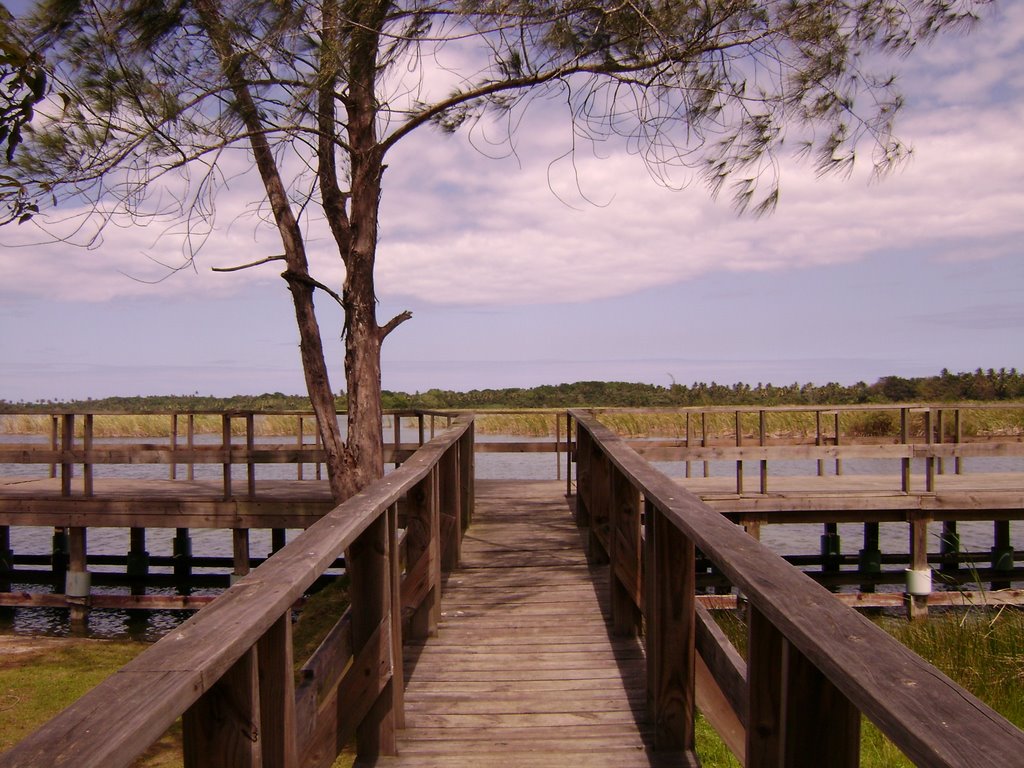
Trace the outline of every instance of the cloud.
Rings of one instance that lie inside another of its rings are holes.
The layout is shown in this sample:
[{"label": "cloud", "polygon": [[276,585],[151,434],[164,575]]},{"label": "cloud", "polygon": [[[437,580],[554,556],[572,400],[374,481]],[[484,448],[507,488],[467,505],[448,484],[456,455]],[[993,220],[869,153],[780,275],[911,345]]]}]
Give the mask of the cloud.
[{"label": "cloud", "polygon": [[[781,157],[782,197],[777,214],[762,220],[735,217],[726,198],[713,202],[698,181],[671,192],[654,181],[639,158],[612,144],[565,155],[577,138],[555,102],[538,102],[509,145],[502,145],[500,127],[449,137],[422,129],[398,146],[386,173],[377,274],[382,297],[445,305],[502,306],[589,300],[617,296],[718,271],[749,272],[851,262],[879,253],[926,252],[941,260],[985,259],[1014,251],[1022,236],[1024,145],[1024,100],[1016,98],[1023,81],[1024,4],[1011,4],[967,37],[920,49],[906,63],[904,86],[911,100],[899,132],[914,145],[914,157],[904,170],[876,184],[863,166],[849,179],[817,179],[809,167]],[[106,300],[141,295],[226,295],[281,278],[274,264],[229,275],[211,275],[209,266],[234,266],[281,251],[275,232],[251,211],[256,179],[238,174],[248,161],[240,152],[231,158],[230,181],[218,200],[218,224],[194,267],[152,286],[188,259],[188,241],[179,228],[108,227],[93,250],[76,249],[59,242],[44,244],[30,225],[3,230],[0,268],[7,277],[2,291],[58,299]],[[344,271],[322,222],[311,220],[307,228],[310,260],[322,282],[339,285]],[[430,87],[447,88],[456,81],[443,71],[428,78]],[[445,51],[452,63],[463,62],[462,51]],[[78,211],[63,212],[73,221]]]}]

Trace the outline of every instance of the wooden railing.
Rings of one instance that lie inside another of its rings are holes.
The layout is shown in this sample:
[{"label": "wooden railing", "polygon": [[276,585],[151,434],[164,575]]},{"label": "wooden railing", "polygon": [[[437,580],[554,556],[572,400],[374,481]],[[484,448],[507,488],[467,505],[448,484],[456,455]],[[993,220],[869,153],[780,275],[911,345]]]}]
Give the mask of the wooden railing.
[{"label": "wooden railing", "polygon": [[[195,465],[221,465],[225,495],[231,495],[233,466],[244,466],[250,493],[256,480],[256,466],[262,464],[295,464],[297,479],[304,479],[305,465],[313,465],[316,478],[321,476],[321,465],[326,455],[320,441],[313,414],[309,412],[264,411],[134,413],[107,412],[97,413],[56,412],[47,414],[27,413],[0,413],[2,419],[42,419],[49,422],[49,443],[0,443],[0,464],[30,464],[49,465],[51,477],[60,477],[64,491],[69,493],[72,477],[81,476],[86,495],[90,495],[95,465],[142,464],[167,464],[169,479],[179,479],[181,466],[185,468],[187,480],[194,479]],[[457,414],[419,411],[394,411],[385,414],[393,433],[393,442],[385,444],[385,462],[399,464],[439,428],[448,426]],[[268,439],[258,439],[257,420],[269,418],[288,423],[293,443],[273,443]],[[118,442],[129,437],[133,421],[148,419],[147,429],[157,427],[161,433],[155,438]],[[197,430],[198,420],[217,423],[220,443],[197,441],[201,436]],[[114,439],[96,438],[98,420],[111,423],[111,429],[118,430]],[[402,441],[402,421],[416,422],[416,440]]]},{"label": "wooden railing", "polygon": [[[619,633],[643,633],[647,664],[647,699],[658,747],[693,749],[696,694],[701,692],[701,710],[748,768],[771,766],[856,766],[859,762],[861,714],[867,717],[918,766],[992,766],[1024,753],[1024,733],[780,558],[649,464],[588,412],[572,411],[577,427],[577,511],[580,524],[590,527],[592,555],[610,561],[613,625]],[[745,663],[696,600],[694,565],[697,548],[720,569],[748,603],[748,651]]]},{"label": "wooden railing", "polygon": [[[462,530],[471,518],[473,506],[473,419],[464,416],[379,482],[341,504],[196,615],[0,757],[0,766],[64,766],[110,768],[129,765],[179,717],[183,717],[185,766],[201,768],[328,766],[354,734],[359,755],[367,758],[395,751],[395,730],[403,721],[401,644],[404,636],[421,637],[434,632],[439,618],[442,569],[457,565]],[[294,680],[291,637],[292,607],[314,580],[345,551],[351,606]],[[404,512],[404,536],[399,540],[399,503]]]},{"label": "wooden railing", "polygon": [[[689,408],[672,410],[592,409],[606,421],[628,422],[633,414],[673,420],[678,438],[630,439],[629,444],[649,461],[685,461],[687,478],[697,470],[708,476],[711,461],[735,463],[735,492],[769,492],[769,463],[776,461],[804,461],[816,463],[816,474],[842,474],[844,459],[877,459],[897,461],[901,490],[933,492],[937,474],[964,473],[967,459],[1024,457],[1024,440],[1021,435],[979,436],[965,433],[966,414],[981,414],[989,410],[1015,414],[1019,424],[1024,404],[1017,402],[994,404],[915,404],[836,406],[728,407]],[[745,476],[745,463],[758,463],[759,475],[756,487]],[[912,479],[911,470],[916,459],[924,464],[923,478]],[[862,434],[854,434],[846,423],[859,419],[871,422],[860,427]],[[803,422],[795,434],[778,425],[788,420]]]}]

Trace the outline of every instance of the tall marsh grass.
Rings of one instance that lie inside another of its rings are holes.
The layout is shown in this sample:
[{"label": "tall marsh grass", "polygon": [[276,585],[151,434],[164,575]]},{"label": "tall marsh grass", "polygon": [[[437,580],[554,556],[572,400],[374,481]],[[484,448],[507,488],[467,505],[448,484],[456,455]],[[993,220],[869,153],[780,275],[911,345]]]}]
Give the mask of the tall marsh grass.
[{"label": "tall marsh grass", "polygon": [[[1024,728],[1024,609],[1006,607],[999,610],[979,609],[933,613],[927,621],[911,623],[902,618],[879,617],[874,620],[885,631],[998,712],[1019,728]],[[861,765],[871,768],[912,767],[912,763],[871,723],[865,719],[862,724],[861,747]],[[715,733],[708,729],[698,732],[698,749],[704,766],[729,767],[739,765],[726,751]],[[715,619],[745,657],[746,627],[741,616],[731,611],[717,613]]]},{"label": "tall marsh grass", "polygon": [[[93,421],[93,433],[95,437],[168,437],[173,429],[171,416],[164,414],[95,414]],[[17,435],[50,435],[52,427],[52,417],[40,414],[0,414],[0,434]],[[254,420],[254,432],[256,436],[284,436],[297,434],[298,417],[290,414],[257,414]],[[222,430],[222,420],[219,414],[198,414],[193,417],[193,427],[195,434],[220,434]],[[232,418],[231,423],[232,436],[242,436],[246,434],[245,418]],[[84,436],[85,422],[83,416],[75,416],[75,434],[78,439]],[[183,415],[178,418],[177,430],[179,436],[187,435],[188,417]],[[306,416],[304,430],[305,434],[311,434],[316,430],[312,416]]]},{"label": "tall marsh grass", "polygon": [[[687,412],[668,410],[608,410],[599,411],[599,420],[618,434],[632,438],[656,437],[682,439],[687,437]],[[551,437],[565,432],[565,410],[532,410],[490,412],[483,410],[477,413],[476,430],[482,434],[498,434],[528,437]],[[875,441],[898,441],[901,431],[900,408],[894,407],[838,411],[839,435]],[[962,407],[960,430],[963,437],[1006,436],[1024,436],[1024,408],[980,408]],[[166,414],[95,414],[94,435],[98,437],[165,437],[171,433],[171,416]],[[787,409],[775,410],[765,409],[765,432],[768,437],[812,440],[818,435],[818,419],[813,411]],[[720,409],[689,412],[689,438],[697,441],[706,433],[708,439],[736,438],[736,410]],[[0,434],[19,435],[49,435],[53,418],[44,414],[0,414]],[[255,415],[254,428],[256,436],[285,436],[297,434],[297,415],[268,413]],[[741,410],[739,428],[745,441],[756,441],[760,433],[760,417],[757,409]],[[222,428],[220,414],[203,413],[193,416],[196,434],[219,434]],[[907,429],[912,439],[921,441],[925,433],[925,419],[922,413],[911,413]],[[824,437],[835,437],[836,417],[830,413],[821,416],[821,432]],[[955,435],[953,412],[948,409],[943,420],[943,441],[952,441]],[[232,418],[232,435],[245,435],[245,418]],[[187,417],[183,415],[178,418],[178,433],[183,436],[187,429]],[[76,419],[76,435],[81,437],[85,420],[79,415]],[[307,435],[315,432],[312,417],[305,416]]]}]

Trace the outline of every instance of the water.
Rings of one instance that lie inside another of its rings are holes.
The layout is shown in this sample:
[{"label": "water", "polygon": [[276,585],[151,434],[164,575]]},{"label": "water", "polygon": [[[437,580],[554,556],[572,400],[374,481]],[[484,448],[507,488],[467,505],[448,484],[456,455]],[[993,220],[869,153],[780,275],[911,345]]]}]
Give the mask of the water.
[{"label": "water", "polygon": [[[565,454],[545,453],[477,453],[476,474],[479,479],[552,479],[565,477]],[[185,611],[147,611],[140,615],[126,611],[104,610],[90,613],[89,633],[101,637],[140,637],[154,640],[192,614]],[[66,610],[52,609],[0,610],[0,631],[31,634],[67,635],[72,632]],[[821,524],[762,525],[761,542],[780,554],[817,555],[820,547]],[[191,530],[193,555],[231,557],[233,552],[232,533],[227,530],[197,529]],[[123,555],[129,548],[128,528],[89,528],[88,533],[89,554]],[[49,554],[53,529],[40,527],[11,527],[12,550],[20,554]],[[167,465],[96,465],[94,476],[165,480],[170,476]],[[992,545],[992,522],[961,523],[957,526],[964,552],[988,553]],[[843,460],[844,475],[900,475],[899,460]],[[908,552],[909,528],[905,523],[881,523],[879,542],[883,552]],[[1024,457],[969,460],[965,472],[1024,472]],[[818,467],[814,461],[772,461],[769,465],[769,483],[772,476],[814,475]],[[174,529],[148,529],[146,544],[150,556],[172,555]],[[842,555],[855,555],[863,545],[863,524],[839,524]],[[295,479],[295,465],[265,464],[256,466],[256,479]],[[250,551],[255,558],[271,551],[270,530],[251,530]],[[0,465],[0,476],[38,476],[47,469],[36,465]],[[219,480],[222,476],[221,464],[195,465],[195,478]],[[712,476],[735,476],[736,466],[734,461],[709,462]],[[656,462],[656,466],[671,477],[685,477],[685,462]],[[1024,549],[1024,524],[1011,524],[1011,543],[1016,550]],[[0,435],[0,442],[49,444],[48,437],[29,438]],[[941,523],[929,524],[929,551],[938,551]],[[744,473],[750,483],[757,483],[760,462],[744,462]],[[220,445],[220,435],[196,435],[195,444]],[[154,443],[153,438],[132,440],[121,438],[109,440],[96,439],[95,443]],[[476,439],[491,442],[512,442],[522,437],[484,435]],[[924,462],[916,462],[912,469],[917,483],[923,484]],[[281,438],[259,438],[257,444],[279,444],[289,442]],[[92,572],[122,570],[116,566],[89,565]],[[415,440],[416,429],[402,429],[403,441]],[[46,590],[42,586],[13,585],[13,590]],[[118,588],[94,586],[93,593],[118,592]],[[151,566],[152,573],[171,573],[170,566]],[[315,477],[315,466],[304,466],[305,478]],[[692,474],[704,473],[701,463],[693,462]],[[245,477],[245,466],[235,467],[235,478]],[[230,574],[230,568],[204,570],[206,572]],[[215,594],[217,590],[196,590],[192,594]],[[178,467],[178,478],[186,477],[186,467]],[[289,541],[301,531],[287,531]],[[826,472],[834,471],[832,462],[826,462]],[[160,594],[162,590],[151,587],[150,594]]]}]

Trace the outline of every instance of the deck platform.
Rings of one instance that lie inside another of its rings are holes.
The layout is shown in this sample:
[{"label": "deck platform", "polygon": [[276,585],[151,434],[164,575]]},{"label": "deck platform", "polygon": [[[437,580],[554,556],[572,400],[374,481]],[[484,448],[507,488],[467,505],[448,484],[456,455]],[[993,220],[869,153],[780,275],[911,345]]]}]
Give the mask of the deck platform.
[{"label": "deck platform", "polygon": [[608,570],[588,566],[582,538],[572,518],[563,482],[478,481],[474,522],[464,536],[460,566],[447,579],[438,636],[406,648],[406,728],[398,734],[399,756],[378,759],[375,765],[429,768],[436,766],[584,766],[626,768],[633,766],[684,766],[693,764],[685,754],[653,751],[645,704],[643,650],[637,638],[612,636],[607,620]]}]

